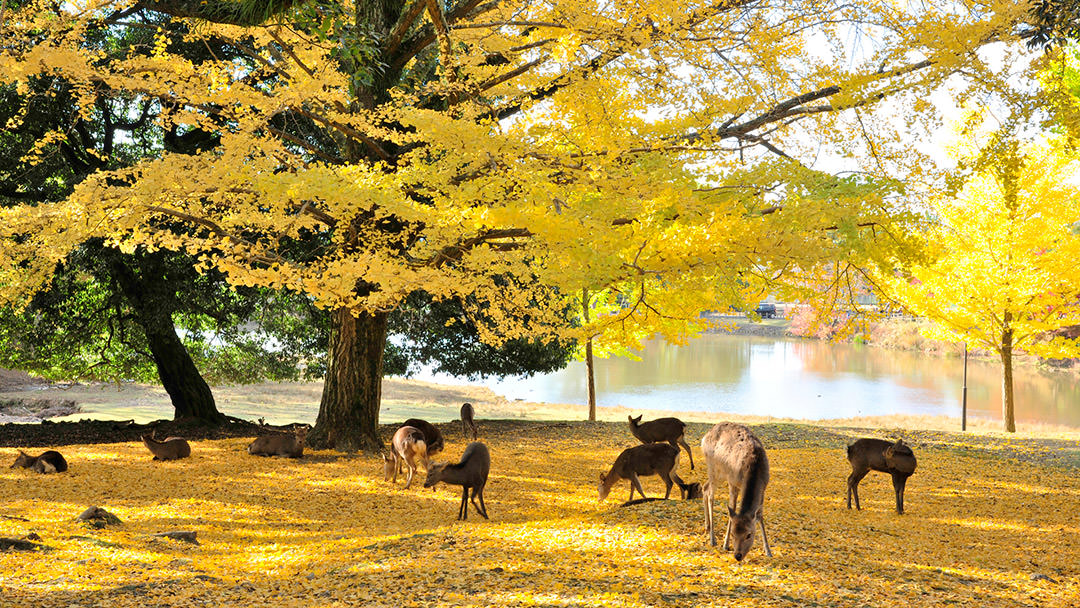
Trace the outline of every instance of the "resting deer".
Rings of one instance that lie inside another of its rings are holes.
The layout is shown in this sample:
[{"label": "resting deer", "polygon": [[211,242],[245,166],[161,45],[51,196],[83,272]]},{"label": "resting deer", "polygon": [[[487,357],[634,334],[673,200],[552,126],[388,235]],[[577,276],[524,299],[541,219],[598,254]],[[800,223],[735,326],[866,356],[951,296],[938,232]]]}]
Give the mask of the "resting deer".
[{"label": "resting deer", "polygon": [[[633,500],[635,490],[644,498],[646,497],[638,478],[639,475],[659,475],[666,485],[665,499],[669,498],[674,479],[679,479],[674,473],[680,453],[678,448],[664,443],[650,443],[626,449],[617,458],[609,471],[600,475],[598,487],[600,501],[605,500],[613,486],[622,479],[630,480],[630,495],[628,500]],[[679,478],[680,488],[683,482]]]},{"label": "resting deer", "polygon": [[702,438],[702,447],[708,470],[708,480],[703,488],[706,527],[709,535],[711,545],[716,546],[713,506],[714,494],[725,480],[729,487],[728,514],[729,518],[723,545],[724,550],[731,549],[730,539],[734,536],[734,558],[740,562],[753,546],[755,525],[760,525],[763,543],[767,556],[772,557],[763,519],[763,496],[769,480],[769,463],[764,447],[758,438],[746,426],[724,422],[716,425]]},{"label": "resting deer", "polygon": [[478,428],[474,419],[475,412],[471,403],[466,402],[461,406],[460,414],[464,435],[468,436],[471,430],[472,439],[475,441],[478,435]]},{"label": "resting deer", "polygon": [[896,501],[896,510],[898,514],[903,514],[904,493],[907,479],[914,473],[917,463],[914,453],[901,439],[894,443],[880,439],[864,438],[858,440],[847,448],[847,457],[852,467],[852,473],[848,476],[847,489],[847,507],[851,509],[851,500],[854,495],[856,509],[861,510],[857,488],[861,480],[871,470],[889,473],[892,477]]},{"label": "resting deer", "polygon": [[141,436],[142,441],[154,456],[152,460],[162,460],[162,461],[179,459],[189,457],[191,452],[190,446],[185,439],[178,437],[169,437],[161,441],[154,439],[153,434]]},{"label": "resting deer", "polygon": [[303,454],[305,436],[307,431],[307,427],[299,427],[294,434],[280,434],[260,436],[251,443],[248,448],[249,454],[264,456],[278,456],[292,458],[301,458]]},{"label": "resting deer", "polygon": [[427,470],[431,468],[427,453],[427,448],[423,434],[419,429],[409,426],[403,426],[396,431],[391,442],[391,451],[390,455],[383,454],[385,480],[390,481],[392,476],[394,484],[404,462],[407,468],[407,477],[405,489],[410,487],[417,468],[417,461],[422,462]]},{"label": "resting deer", "polygon": [[[435,464],[428,470],[424,488],[433,488],[437,483],[442,482],[453,485],[462,485],[463,491],[457,520],[466,520],[470,500],[478,513],[486,519],[488,519],[484,502],[483,491],[487,481],[490,467],[490,456],[487,446],[480,442],[472,442],[467,445],[459,463],[455,464]],[[472,491],[471,501],[469,497],[470,487]]]},{"label": "resting deer", "polygon": [[26,468],[30,468],[38,473],[45,474],[66,472],[68,469],[68,465],[65,459],[59,452],[51,450],[44,452],[38,456],[31,456],[20,450],[15,462],[8,468],[14,468],[19,467]]},{"label": "resting deer", "polygon": [[685,423],[674,417],[659,418],[645,423],[640,423],[642,416],[635,417],[628,416],[631,433],[644,444],[666,442],[677,448],[681,445],[685,449],[690,461],[690,469],[694,470],[694,465],[691,450],[685,440]]},{"label": "resting deer", "polygon": [[441,433],[433,424],[421,419],[411,418],[403,421],[403,426],[410,426],[418,429],[423,433],[427,449],[428,457],[433,456],[443,450],[444,446],[443,438]]}]

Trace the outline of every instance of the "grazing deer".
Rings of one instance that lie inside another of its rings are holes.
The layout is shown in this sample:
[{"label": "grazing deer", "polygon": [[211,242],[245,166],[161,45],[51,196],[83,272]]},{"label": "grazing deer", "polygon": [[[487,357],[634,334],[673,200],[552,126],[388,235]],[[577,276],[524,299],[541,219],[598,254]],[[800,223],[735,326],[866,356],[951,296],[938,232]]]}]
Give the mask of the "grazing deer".
[{"label": "grazing deer", "polygon": [[19,454],[14,463],[8,468],[14,468],[19,467],[26,468],[30,468],[38,473],[45,474],[66,472],[68,469],[68,465],[65,459],[59,452],[51,450],[47,451],[36,457],[27,454],[19,449]]},{"label": "grazing deer", "polygon": [[301,458],[303,454],[305,436],[307,431],[307,427],[299,427],[294,434],[284,434],[266,435],[256,438],[248,447],[248,454],[264,456],[278,456],[292,458]]},{"label": "grazing deer", "polygon": [[903,499],[907,479],[914,473],[917,463],[914,453],[901,439],[894,443],[880,439],[862,438],[847,447],[847,457],[852,467],[852,473],[848,476],[847,489],[847,505],[850,510],[852,497],[854,495],[856,509],[861,510],[857,488],[864,476],[871,470],[889,473],[892,477],[896,500],[896,512],[903,515]]},{"label": "grazing deer", "polygon": [[190,446],[186,440],[180,437],[169,437],[164,440],[160,441],[153,438],[153,432],[149,435],[142,435],[141,439],[154,456],[152,460],[162,460],[162,461],[179,459],[189,457],[191,452]]},{"label": "grazing deer", "polygon": [[708,480],[702,489],[703,493],[706,525],[711,545],[716,545],[713,505],[714,493],[725,480],[729,487],[728,514],[729,518],[723,545],[724,550],[731,549],[730,538],[734,536],[734,557],[739,562],[747,555],[753,544],[756,524],[760,525],[763,543],[767,556],[772,557],[763,519],[763,496],[769,480],[769,464],[765,449],[759,439],[746,426],[724,422],[716,425],[702,438],[702,447],[708,470]]},{"label": "grazing deer", "polygon": [[[467,445],[459,463],[455,464],[437,464],[428,469],[424,484],[424,488],[433,488],[439,481],[453,485],[462,485],[463,491],[457,520],[466,520],[470,500],[477,512],[486,519],[488,519],[483,497],[483,491],[487,481],[490,467],[490,456],[487,446],[480,442],[472,442]],[[472,491],[471,499],[468,500],[470,487]]]},{"label": "grazing deer", "polygon": [[690,461],[690,469],[694,470],[694,465],[691,450],[685,440],[685,423],[674,417],[659,418],[645,423],[640,423],[642,416],[635,417],[628,416],[631,433],[644,444],[666,442],[677,448],[681,445],[685,449]]},{"label": "grazing deer", "polygon": [[404,421],[403,426],[410,426],[418,429],[423,433],[427,449],[428,457],[433,456],[443,450],[444,446],[443,438],[441,433],[433,424],[421,419],[411,418]]},{"label": "grazing deer", "polygon": [[680,453],[678,448],[664,443],[650,443],[625,449],[617,458],[608,473],[601,473],[598,488],[600,501],[605,500],[613,486],[622,478],[630,481],[630,495],[628,500],[633,500],[635,489],[645,499],[645,494],[638,479],[638,475],[659,475],[666,485],[665,499],[669,498],[673,483],[673,477],[678,478],[674,473]]},{"label": "grazing deer", "polygon": [[392,476],[394,484],[404,462],[407,468],[407,477],[405,489],[410,487],[417,468],[417,461],[423,462],[425,469],[430,469],[430,462],[428,458],[427,449],[423,434],[419,429],[409,426],[403,426],[396,431],[391,442],[391,451],[390,455],[383,454],[385,480],[390,481]]},{"label": "grazing deer", "polygon": [[474,419],[475,412],[471,403],[466,402],[461,406],[460,414],[464,435],[468,436],[468,435],[471,430],[472,439],[475,441],[478,435],[478,428]]}]

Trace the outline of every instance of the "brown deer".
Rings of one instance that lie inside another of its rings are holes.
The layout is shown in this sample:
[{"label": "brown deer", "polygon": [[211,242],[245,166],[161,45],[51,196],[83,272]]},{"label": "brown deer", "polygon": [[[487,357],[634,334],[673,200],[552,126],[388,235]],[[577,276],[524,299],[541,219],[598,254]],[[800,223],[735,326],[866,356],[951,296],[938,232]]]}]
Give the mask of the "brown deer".
[{"label": "brown deer", "polygon": [[690,461],[690,469],[694,470],[694,465],[691,450],[685,440],[685,423],[677,418],[672,417],[660,418],[644,423],[640,423],[642,416],[635,417],[628,416],[631,433],[644,444],[666,442],[677,448],[681,445],[685,449]]},{"label": "brown deer", "polygon": [[478,428],[474,418],[475,413],[472,403],[465,402],[461,407],[460,414],[464,435],[468,436],[471,430],[472,439],[475,441],[478,435]]},{"label": "brown deer", "polygon": [[467,444],[459,464],[437,464],[428,469],[424,484],[424,488],[433,488],[437,483],[442,482],[453,485],[462,485],[463,491],[457,520],[467,520],[469,498],[469,490],[472,489],[471,502],[478,513],[486,519],[488,519],[484,502],[483,491],[487,481],[490,467],[490,456],[487,446],[479,441]]},{"label": "brown deer", "polygon": [[893,443],[882,439],[862,438],[847,447],[847,457],[852,467],[847,483],[847,507],[851,508],[852,495],[854,496],[856,509],[861,510],[857,488],[861,480],[872,470],[891,474],[895,493],[897,514],[903,514],[904,493],[907,479],[914,473],[917,463],[913,452],[901,439]]},{"label": "brown deer", "polygon": [[152,433],[149,435],[142,435],[141,438],[144,444],[151,452],[154,455],[153,460],[162,460],[162,461],[179,459],[189,457],[191,452],[190,446],[186,440],[180,437],[169,437],[161,441],[155,440]]},{"label": "brown deer", "polygon": [[403,462],[407,468],[407,476],[405,489],[409,488],[416,472],[418,460],[424,464],[425,469],[430,469],[430,462],[428,458],[427,449],[423,434],[419,429],[409,426],[403,426],[398,429],[392,438],[390,455],[383,454],[385,480],[390,481],[392,477],[395,484]]},{"label": "brown deer", "polygon": [[623,478],[630,481],[630,495],[628,500],[633,500],[635,490],[644,498],[646,497],[638,478],[639,475],[658,475],[666,485],[665,499],[669,498],[673,483],[673,478],[678,479],[674,473],[680,453],[678,448],[665,443],[650,443],[629,448],[621,452],[608,472],[600,474],[598,488],[600,501],[605,500],[614,485]]},{"label": "brown deer", "polygon": [[763,543],[767,556],[773,557],[767,538],[763,517],[763,496],[769,480],[769,465],[766,452],[760,440],[744,425],[724,422],[716,425],[702,438],[702,447],[708,470],[708,480],[703,488],[706,527],[709,535],[711,545],[716,546],[713,506],[714,492],[720,487],[720,483],[726,481],[729,487],[728,522],[723,545],[724,550],[731,549],[730,539],[734,536],[734,558],[740,562],[753,546],[755,525],[760,525]]},{"label": "brown deer", "polygon": [[294,434],[284,434],[266,435],[256,438],[248,447],[249,454],[263,456],[278,456],[290,458],[301,458],[303,454],[305,436],[307,431],[307,427],[299,427]]},{"label": "brown deer", "polygon": [[30,468],[38,473],[45,474],[66,472],[68,469],[68,465],[65,459],[59,452],[51,450],[44,452],[38,456],[31,456],[20,450],[15,462],[8,468],[14,468],[19,467],[26,468]]},{"label": "brown deer", "polygon": [[424,420],[415,418],[411,418],[403,421],[403,426],[410,426],[418,429],[423,433],[427,449],[428,457],[433,456],[443,450],[444,446],[444,441],[441,433],[434,425]]}]

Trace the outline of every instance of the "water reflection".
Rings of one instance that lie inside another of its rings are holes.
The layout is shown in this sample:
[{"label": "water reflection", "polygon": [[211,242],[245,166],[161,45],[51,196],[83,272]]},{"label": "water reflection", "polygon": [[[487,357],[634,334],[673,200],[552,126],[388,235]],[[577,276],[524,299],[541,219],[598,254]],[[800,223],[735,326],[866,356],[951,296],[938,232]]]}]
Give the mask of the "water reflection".
[{"label": "water reflection", "polygon": [[[639,408],[723,412],[815,419],[898,414],[960,416],[962,360],[857,345],[711,334],[679,347],[660,342],[649,343],[638,362],[623,359],[597,360],[596,377],[599,405]],[[1072,374],[1040,371],[1025,367],[1015,371],[1015,388],[1018,422],[1039,422],[1080,427],[1080,385]],[[558,403],[585,403],[584,363],[576,362],[556,373],[525,379],[492,380],[485,383],[506,398]],[[1001,384],[999,368],[992,362],[970,361],[968,372],[968,416],[1000,420]],[[451,382],[451,378],[431,377],[437,382]]]}]

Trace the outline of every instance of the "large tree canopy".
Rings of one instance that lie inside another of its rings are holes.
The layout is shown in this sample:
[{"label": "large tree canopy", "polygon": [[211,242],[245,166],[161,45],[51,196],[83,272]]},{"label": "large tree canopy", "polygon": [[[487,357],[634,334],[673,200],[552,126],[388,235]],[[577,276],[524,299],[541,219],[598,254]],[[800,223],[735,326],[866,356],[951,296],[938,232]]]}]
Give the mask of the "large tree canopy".
[{"label": "large tree canopy", "polygon": [[[395,0],[267,5],[275,19],[221,17],[219,3],[147,2],[137,5],[96,0],[77,3],[33,2],[4,19],[0,77],[19,86],[60,76],[86,91],[87,104],[98,94],[134,96],[161,104],[161,126],[217,134],[217,146],[191,154],[166,153],[128,168],[97,171],[60,204],[4,210],[0,222],[0,292],[9,297],[31,292],[47,279],[55,262],[86,239],[102,235],[121,246],[185,250],[238,283],[301,291],[332,312],[331,359],[314,442],[348,448],[373,444],[388,313],[419,288],[437,300],[457,300],[488,342],[553,335],[587,336],[603,328],[677,336],[694,327],[700,309],[742,302],[766,283],[775,291],[842,286],[842,269],[894,258],[908,246],[895,177],[917,177],[927,164],[909,138],[914,119],[928,115],[927,95],[949,77],[968,77],[967,96],[1004,77],[976,52],[984,44],[1017,42],[1029,7],[1011,1],[898,3],[883,1],[576,2]],[[108,58],[84,43],[100,28],[140,28],[145,10],[169,12],[178,20],[158,30],[150,53]],[[585,289],[618,291],[619,310],[576,329],[562,323],[566,298]],[[230,56],[196,64],[172,49],[182,40],[229,46]],[[851,170],[837,177],[802,163],[821,152],[848,160]],[[888,115],[874,112],[886,100]]]}]

